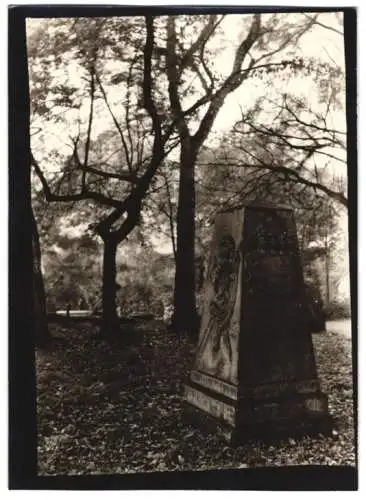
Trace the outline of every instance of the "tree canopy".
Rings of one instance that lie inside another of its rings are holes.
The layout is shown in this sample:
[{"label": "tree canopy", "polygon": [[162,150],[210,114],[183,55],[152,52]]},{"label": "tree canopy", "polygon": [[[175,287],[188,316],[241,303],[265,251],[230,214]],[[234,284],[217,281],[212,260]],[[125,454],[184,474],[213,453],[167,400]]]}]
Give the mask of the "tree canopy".
[{"label": "tree canopy", "polygon": [[[342,18],[336,13],[258,14],[252,15],[199,15],[45,19],[28,21],[28,51],[31,105],[31,136],[34,198],[33,202],[41,238],[45,245],[53,224],[80,225],[83,229],[80,239],[66,238],[72,256],[78,246],[80,253],[101,252],[93,242],[92,232],[101,237],[105,252],[114,245],[102,274],[110,274],[109,288],[118,274],[115,264],[118,246],[130,238],[139,246],[170,247],[175,261],[175,308],[184,320],[195,307],[196,257],[204,252],[214,212],[248,198],[290,203],[296,209],[300,242],[304,249],[320,235],[322,213],[338,217],[348,205],[345,112],[345,85]],[[85,256],[85,277],[89,265]]]}]

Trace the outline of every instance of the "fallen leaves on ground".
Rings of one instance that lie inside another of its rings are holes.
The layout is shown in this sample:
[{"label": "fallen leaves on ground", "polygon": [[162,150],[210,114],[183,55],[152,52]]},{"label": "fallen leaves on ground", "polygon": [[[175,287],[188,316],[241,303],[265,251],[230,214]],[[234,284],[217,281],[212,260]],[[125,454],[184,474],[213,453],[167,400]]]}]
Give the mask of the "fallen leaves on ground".
[{"label": "fallen leaves on ground", "polygon": [[195,346],[188,338],[169,333],[162,322],[150,321],[131,328],[120,341],[107,341],[100,338],[97,326],[89,320],[75,321],[70,320],[69,324],[51,324],[51,330],[55,339],[53,349],[37,352],[36,359],[37,374],[38,466],[40,475],[121,474],[140,472],[217,469],[291,465],[355,465],[354,442],[351,349],[351,340],[340,334],[324,333],[313,336],[319,375],[323,391],[328,395],[330,411],[336,422],[337,430],[332,437],[289,439],[271,444],[254,441],[236,448],[228,447],[218,435],[205,435],[187,423],[183,414],[183,385],[190,370]]}]

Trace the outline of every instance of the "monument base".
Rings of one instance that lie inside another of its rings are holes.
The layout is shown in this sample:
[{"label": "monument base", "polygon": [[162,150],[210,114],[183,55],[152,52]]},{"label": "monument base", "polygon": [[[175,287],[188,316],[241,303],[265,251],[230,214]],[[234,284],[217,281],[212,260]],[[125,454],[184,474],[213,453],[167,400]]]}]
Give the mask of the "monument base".
[{"label": "monument base", "polygon": [[314,392],[303,393],[286,391],[275,396],[257,397],[240,396],[235,400],[224,395],[190,381],[185,387],[185,413],[187,420],[205,432],[218,434],[233,447],[255,439],[272,442],[275,440],[292,437],[324,435],[331,435],[334,426],[333,421],[328,412],[327,398],[319,389]]}]

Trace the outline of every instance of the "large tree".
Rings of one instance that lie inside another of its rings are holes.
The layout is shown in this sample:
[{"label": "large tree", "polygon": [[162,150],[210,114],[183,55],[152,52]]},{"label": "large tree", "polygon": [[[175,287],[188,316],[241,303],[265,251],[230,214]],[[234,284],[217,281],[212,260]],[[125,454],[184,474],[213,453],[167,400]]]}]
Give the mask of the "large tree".
[{"label": "large tree", "polygon": [[[259,70],[298,64],[296,60],[284,61],[278,57],[288,46],[297,42],[300,38],[314,23],[316,16],[309,19],[293,21],[285,15],[265,15],[241,16],[241,30],[240,39],[235,51],[231,70],[228,75],[222,75],[217,67],[211,61],[215,56],[212,46],[208,48],[209,42],[224,20],[222,16],[213,15],[196,19],[178,18],[172,15],[166,19],[166,71],[171,115],[175,118],[180,139],[180,172],[179,197],[177,215],[177,241],[173,328],[178,331],[196,332],[198,325],[195,298],[195,168],[199,153],[213,126],[216,118],[227,97]],[[196,92],[192,92],[188,74],[197,77]],[[186,110],[197,110],[202,104],[206,105],[204,111],[191,116]],[[187,46],[187,33],[191,35],[192,43]],[[187,108],[187,96],[190,103]]]},{"label": "large tree", "polygon": [[34,301],[35,338],[37,347],[45,347],[51,342],[51,336],[48,327],[46,305],[46,297],[43,276],[42,272],[41,253],[38,230],[36,221],[32,210],[31,216],[32,238],[33,271]]},{"label": "large tree", "polygon": [[[64,162],[61,174],[54,184],[56,189],[52,189],[39,163],[33,155],[32,162],[48,201],[61,202],[81,201],[88,199],[101,205],[112,208],[112,211],[102,216],[92,227],[102,239],[104,244],[103,275],[103,332],[113,334],[117,326],[116,303],[116,255],[117,247],[140,222],[142,203],[151,182],[165,154],[165,147],[174,127],[162,132],[162,119],[157,110],[153,95],[153,69],[154,29],[152,17],[146,17],[146,39],[143,47],[131,47],[127,55],[127,66],[121,62],[124,71],[113,77],[113,84],[125,82],[122,119],[122,124],[110,101],[101,74],[103,67],[99,54],[99,42],[104,41],[111,29],[102,33],[106,20],[96,20],[91,24],[92,29],[84,23],[84,28],[89,28],[89,38],[79,40],[71,50],[78,49],[87,84],[86,89],[89,105],[83,142],[80,131],[72,139],[72,154]],[[92,131],[98,97],[107,109],[115,131],[112,136],[106,131],[101,142],[101,137],[92,141]],[[108,158],[119,153],[118,158],[108,162],[103,155],[105,149],[103,139],[113,143],[113,147],[108,150]],[[62,88],[63,93],[62,106],[71,101],[70,85]],[[114,44],[113,57],[121,55]],[[133,101],[131,88],[140,99]],[[118,149],[114,146],[116,139],[120,141]],[[148,145],[148,155],[144,150],[144,143]],[[137,25],[143,35],[143,26]],[[138,64],[142,54],[143,64]],[[90,37],[91,31],[97,39]],[[76,33],[80,35],[80,26]],[[101,44],[102,50],[106,46]]]},{"label": "large tree", "polygon": [[[111,209],[109,213],[104,212],[93,225],[105,244],[104,291],[105,321],[113,324],[115,319],[115,256],[117,247],[139,223],[147,205],[145,201],[149,192],[154,190],[153,183],[173,132],[177,131],[180,148],[180,171],[176,231],[174,225],[175,206],[171,202],[170,176],[166,176],[165,186],[167,202],[163,208],[167,213],[176,261],[173,327],[177,330],[196,331],[198,322],[195,305],[195,184],[197,180],[196,163],[203,146],[227,97],[242,85],[262,73],[270,75],[277,70],[303,71],[305,63],[291,53],[297,42],[314,24],[318,16],[265,15],[256,14],[236,17],[239,39],[234,51],[224,52],[234,60],[227,75],[215,62],[215,57],[222,55],[225,42],[221,28],[230,16],[171,16],[160,18],[144,28],[138,20],[132,22],[133,30],[127,28],[128,36],[122,37],[123,30],[114,30],[122,20],[114,19],[106,29],[106,20],[97,20],[94,25],[79,25],[72,43],[71,55],[82,60],[84,73],[84,103],[89,101],[89,108],[84,114],[84,132],[73,137],[72,153],[65,165],[62,175],[67,184],[80,188],[71,194],[74,200],[89,198]],[[252,135],[260,137],[266,145],[274,131],[264,133],[265,122],[249,119],[246,113],[235,132],[252,140],[245,127],[250,126]],[[92,136],[96,110],[101,102],[108,111],[113,131],[106,132],[98,138]],[[79,93],[69,85],[55,87],[59,94],[57,104],[74,108]],[[139,158],[134,153],[140,151],[137,126],[132,126],[131,116],[136,116],[143,111],[141,139],[145,139],[147,155]],[[311,188],[314,181],[292,167],[281,172],[283,178],[291,181],[304,179]],[[65,201],[70,192],[44,188],[49,200]],[[122,83],[126,89],[122,92],[123,100],[111,102],[109,87]],[[259,165],[245,158],[250,168],[266,167],[269,171],[274,165],[269,162],[267,151]],[[106,156],[115,154],[119,148],[122,152],[123,162],[104,161]],[[283,125],[279,130],[285,140],[290,128]],[[106,71],[109,62],[121,64],[118,72],[113,65]],[[139,62],[141,53],[145,53],[143,69]],[[148,65],[150,82],[146,84],[146,69]],[[146,89],[150,84],[150,100],[146,98]],[[308,142],[303,148],[306,157],[309,151]],[[130,94],[142,97],[133,102]],[[97,148],[104,150],[104,155],[98,155]],[[86,20],[74,20],[76,26]],[[141,41],[146,31],[145,47]],[[149,50],[149,62],[145,57]]]}]

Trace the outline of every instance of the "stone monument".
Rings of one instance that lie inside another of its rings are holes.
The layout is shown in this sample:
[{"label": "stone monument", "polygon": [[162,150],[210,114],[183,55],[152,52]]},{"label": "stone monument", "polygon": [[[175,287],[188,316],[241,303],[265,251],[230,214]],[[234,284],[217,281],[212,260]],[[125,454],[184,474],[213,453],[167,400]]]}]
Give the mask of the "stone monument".
[{"label": "stone monument", "polygon": [[329,433],[333,424],[328,412],[327,397],[320,390],[311,336],[308,326],[304,284],[293,211],[287,207],[249,204],[219,214],[216,219],[211,251],[204,288],[204,299],[201,326],[194,364],[184,391],[188,414],[200,425],[214,424],[233,445],[254,437],[302,434],[318,432]]}]

